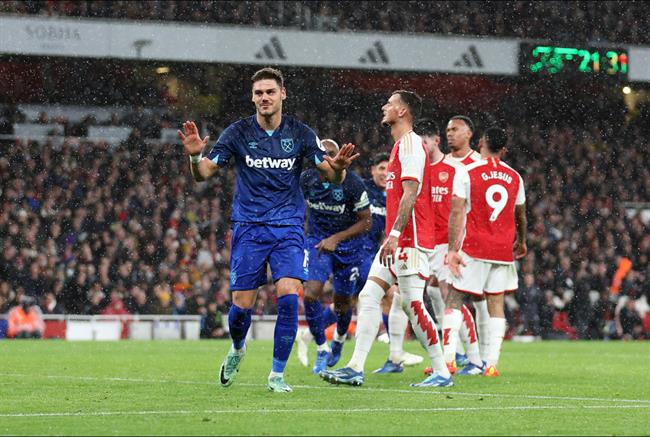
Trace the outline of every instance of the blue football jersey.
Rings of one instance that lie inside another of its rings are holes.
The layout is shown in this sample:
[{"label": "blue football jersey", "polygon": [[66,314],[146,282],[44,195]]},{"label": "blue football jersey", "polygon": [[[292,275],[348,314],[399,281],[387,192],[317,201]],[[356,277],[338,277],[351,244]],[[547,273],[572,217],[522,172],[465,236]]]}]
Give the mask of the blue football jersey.
[{"label": "blue football jersey", "polygon": [[[342,184],[337,185],[321,181],[319,173],[315,168],[306,171],[301,175],[300,184],[309,208],[308,236],[323,239],[348,228],[358,221],[357,212],[368,209],[369,205],[368,195],[362,179],[352,171],[348,170],[347,175]],[[364,234],[338,244],[341,249],[352,245],[363,238]]]},{"label": "blue football jersey", "polygon": [[385,226],[386,214],[386,192],[377,186],[374,182],[372,178],[371,178],[364,181],[366,189],[368,194],[372,216],[372,227],[368,234],[368,239],[372,247],[373,251],[381,245]]},{"label": "blue football jersey", "polygon": [[235,122],[225,129],[207,157],[218,166],[225,166],[233,157],[236,174],[236,189],[233,202],[231,221],[237,222],[264,223],[278,225],[300,225],[304,222],[305,212],[305,203],[299,185],[304,158],[319,165],[324,159],[325,151],[313,130],[293,117],[283,115],[281,123],[275,131],[267,132],[259,124],[254,115]]}]

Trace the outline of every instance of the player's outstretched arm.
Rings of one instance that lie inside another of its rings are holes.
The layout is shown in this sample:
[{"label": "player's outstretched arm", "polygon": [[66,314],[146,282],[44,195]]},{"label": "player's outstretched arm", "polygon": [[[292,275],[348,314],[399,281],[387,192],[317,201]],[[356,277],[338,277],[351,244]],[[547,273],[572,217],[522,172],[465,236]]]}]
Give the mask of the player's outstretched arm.
[{"label": "player's outstretched arm", "polygon": [[345,178],[345,169],[349,167],[354,160],[359,157],[359,153],[354,154],[355,145],[348,143],[340,148],[337,154],[333,158],[325,154],[324,159],[317,167],[323,178],[329,182],[336,184],[342,183]]},{"label": "player's outstretched arm", "polygon": [[369,208],[357,212],[358,221],[346,229],[330,236],[322,240],[314,247],[320,250],[318,251],[335,252],[338,243],[347,240],[362,234],[370,230],[372,226],[372,216]]},{"label": "player's outstretched arm", "polygon": [[190,169],[195,181],[200,182],[204,181],[215,174],[219,167],[208,159],[203,158],[201,154],[209,140],[209,135],[202,139],[200,138],[196,124],[192,121],[187,121],[183,123],[183,131],[178,130],[178,134],[183,143],[185,151],[190,156]]},{"label": "player's outstretched arm", "polygon": [[398,245],[399,237],[406,226],[412,215],[418,193],[419,181],[409,179],[402,181],[403,193],[399,205],[396,219],[390,232],[380,250],[380,261],[384,266],[389,266],[392,261],[388,258],[393,258]]},{"label": "player's outstretched arm", "polygon": [[527,223],[525,203],[523,204],[515,206],[515,214],[516,236],[516,240],[513,246],[513,251],[515,259],[521,259],[526,255],[527,251],[527,246],[526,242],[527,234]]}]

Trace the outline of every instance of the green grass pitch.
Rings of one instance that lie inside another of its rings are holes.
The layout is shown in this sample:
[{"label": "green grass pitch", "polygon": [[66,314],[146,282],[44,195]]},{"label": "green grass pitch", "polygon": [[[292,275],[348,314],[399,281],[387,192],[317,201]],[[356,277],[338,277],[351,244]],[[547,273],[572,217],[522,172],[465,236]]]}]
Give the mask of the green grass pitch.
[{"label": "green grass pitch", "polygon": [[[455,377],[456,386],[445,389],[415,389],[408,384],[423,379],[423,365],[406,369],[402,374],[376,375],[368,373],[382,364],[389,352],[386,344],[376,343],[368,361],[366,382],[363,387],[331,386],[300,365],[293,352],[285,375],[295,391],[290,394],[269,393],[266,388],[266,378],[270,369],[272,342],[249,341],[249,351],[234,385],[226,390],[216,384],[217,370],[229,346],[229,341],[136,342],[1,341],[0,348],[0,434],[133,435],[239,435],[243,434],[326,435],[466,435],[515,434],[648,435],[650,431],[650,342],[549,342],[526,344],[505,342],[502,355],[499,378]],[[342,364],[350,357],[354,345],[350,342],[345,346]],[[407,351],[421,353],[418,343],[408,341]],[[310,360],[316,354],[312,346]]]}]

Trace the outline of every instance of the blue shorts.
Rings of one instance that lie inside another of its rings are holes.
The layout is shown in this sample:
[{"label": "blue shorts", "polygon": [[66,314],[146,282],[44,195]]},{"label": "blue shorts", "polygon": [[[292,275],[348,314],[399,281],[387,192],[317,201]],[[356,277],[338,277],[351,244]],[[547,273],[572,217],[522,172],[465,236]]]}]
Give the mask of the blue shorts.
[{"label": "blue shorts", "polygon": [[270,266],[273,282],[286,277],[306,281],[308,272],[307,255],[305,248],[304,229],[302,225],[290,225],[282,226],[257,223],[243,223],[233,222],[232,227],[232,241],[230,291],[253,290],[267,283],[267,262]]},{"label": "blue shorts", "polygon": [[308,236],[307,241],[307,249],[309,253],[308,263],[309,267],[308,280],[325,283],[333,273],[333,282],[334,294],[348,296],[353,296],[359,293],[366,281],[373,259],[374,254],[370,254],[361,247],[344,247],[338,246],[336,251],[332,253],[323,251],[319,252],[315,247],[322,239]]}]

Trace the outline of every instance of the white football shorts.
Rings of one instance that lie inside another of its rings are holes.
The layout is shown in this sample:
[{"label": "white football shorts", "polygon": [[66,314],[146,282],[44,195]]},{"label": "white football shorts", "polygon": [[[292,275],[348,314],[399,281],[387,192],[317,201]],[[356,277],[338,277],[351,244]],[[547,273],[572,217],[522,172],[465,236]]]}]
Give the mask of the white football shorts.
[{"label": "white football shorts", "polygon": [[516,268],[514,264],[503,264],[487,261],[475,259],[462,252],[458,252],[467,266],[460,266],[460,277],[456,277],[450,271],[449,276],[450,283],[458,291],[475,295],[508,293],[514,291],[518,288],[518,278]]},{"label": "white football shorts", "polygon": [[368,275],[378,277],[390,285],[394,285],[396,281],[400,277],[418,274],[424,280],[428,279],[430,274],[429,257],[430,252],[426,252],[416,248],[402,248],[398,247],[395,253],[395,257],[389,267],[382,265],[379,259],[380,250],[378,251],[374,259]]},{"label": "white football shorts", "polygon": [[449,275],[450,275],[448,267],[446,263],[446,257],[448,249],[448,244],[440,244],[435,246],[433,252],[429,253],[429,262],[431,270],[431,275],[436,277],[438,281],[444,281],[448,282]]}]

